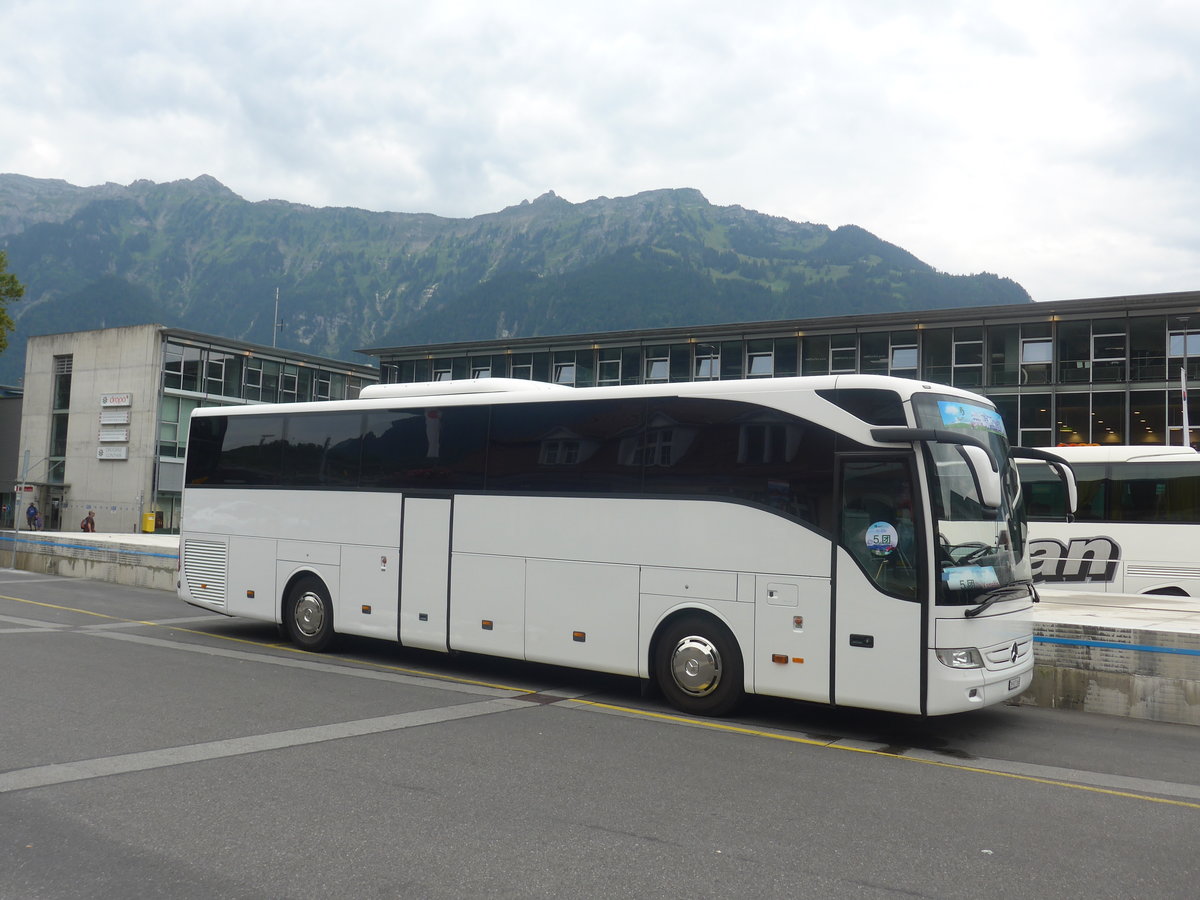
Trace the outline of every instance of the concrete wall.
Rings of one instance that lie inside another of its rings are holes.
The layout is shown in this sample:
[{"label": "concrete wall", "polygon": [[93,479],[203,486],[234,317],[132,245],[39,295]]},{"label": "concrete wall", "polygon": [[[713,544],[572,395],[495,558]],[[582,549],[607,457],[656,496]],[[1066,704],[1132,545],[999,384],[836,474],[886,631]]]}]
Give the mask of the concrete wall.
[{"label": "concrete wall", "polygon": [[[140,530],[142,509],[150,504],[157,447],[158,407],[161,373],[161,329],[156,324],[96,331],[32,337],[26,351],[25,393],[21,429],[20,451],[30,450],[31,463],[30,480],[46,482],[52,411],[55,356],[72,356],[72,374],[63,493],[62,530],[73,529],[89,508],[95,509],[100,531],[131,533]],[[132,401],[128,442],[103,443],[99,441],[102,394],[131,393]],[[102,446],[127,448],[127,459],[97,459],[97,449]],[[52,486],[41,490],[38,502],[45,508]]]},{"label": "concrete wall", "polygon": [[1123,628],[1118,611],[1107,623],[1103,616],[1088,624],[1044,621],[1036,623],[1035,672],[1032,687],[1020,697],[1020,704],[1049,708],[1075,710],[1200,726],[1200,631],[1175,628]]},{"label": "concrete wall", "polygon": [[178,551],[178,539],[172,536],[136,535],[67,534],[23,531],[16,535],[12,532],[0,533],[0,565],[37,573],[87,579],[174,592],[176,588]]}]

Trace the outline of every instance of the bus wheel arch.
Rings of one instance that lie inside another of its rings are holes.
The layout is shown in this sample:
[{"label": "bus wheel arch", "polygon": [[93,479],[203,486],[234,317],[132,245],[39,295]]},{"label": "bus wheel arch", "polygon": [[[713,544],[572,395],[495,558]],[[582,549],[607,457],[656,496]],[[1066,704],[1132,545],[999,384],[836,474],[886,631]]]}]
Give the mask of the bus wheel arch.
[{"label": "bus wheel arch", "polygon": [[650,668],[652,679],[669,703],[684,712],[709,716],[723,716],[734,710],[744,697],[744,663],[742,651],[730,627],[714,614],[693,608],[679,611],[663,621],[656,631],[650,647]]},{"label": "bus wheel arch", "polygon": [[1180,597],[1185,598],[1190,596],[1187,591],[1180,587],[1173,585],[1142,591],[1143,595],[1165,596]]},{"label": "bus wheel arch", "polygon": [[325,650],[332,644],[335,636],[332,597],[322,578],[309,571],[296,574],[289,582],[283,594],[282,625],[291,641],[301,648],[314,652]]}]

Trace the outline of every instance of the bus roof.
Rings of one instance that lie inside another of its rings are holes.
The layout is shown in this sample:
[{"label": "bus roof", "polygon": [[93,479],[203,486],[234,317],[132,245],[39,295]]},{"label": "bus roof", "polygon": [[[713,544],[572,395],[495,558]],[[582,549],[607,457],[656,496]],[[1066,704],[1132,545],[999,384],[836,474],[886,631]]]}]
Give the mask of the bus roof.
[{"label": "bus roof", "polygon": [[220,415],[250,415],[284,412],[307,412],[370,408],[420,407],[432,401],[445,406],[500,402],[556,401],[575,399],[600,399],[626,397],[687,396],[736,398],[757,394],[759,402],[771,394],[838,389],[872,389],[896,391],[904,402],[916,393],[938,393],[993,407],[988,399],[960,388],[880,375],[848,374],[844,375],[804,376],[620,385],[579,388],[521,379],[497,378],[375,385],[364,388],[358,399],[204,407],[194,410],[193,416]]},{"label": "bus roof", "polygon": [[1163,461],[1200,461],[1200,455],[1193,448],[1177,446],[1133,445],[1100,445],[1098,446],[1048,447],[1044,449],[1070,463],[1154,462]]}]

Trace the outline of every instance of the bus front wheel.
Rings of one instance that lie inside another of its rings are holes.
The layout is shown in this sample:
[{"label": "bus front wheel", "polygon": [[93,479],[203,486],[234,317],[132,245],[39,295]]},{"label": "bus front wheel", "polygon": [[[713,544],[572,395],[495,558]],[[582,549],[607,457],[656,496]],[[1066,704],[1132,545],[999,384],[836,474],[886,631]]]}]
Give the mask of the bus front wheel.
[{"label": "bus front wheel", "polygon": [[289,592],[284,617],[284,623],[290,638],[296,645],[304,649],[316,652],[326,649],[334,638],[332,605],[327,587],[316,577],[306,577],[297,581]]},{"label": "bus front wheel", "polygon": [[744,692],[742,659],[736,640],[723,624],[704,616],[688,616],[670,624],[661,635],[656,648],[654,665],[655,679],[668,702],[682,711],[698,715],[719,716],[731,712],[741,700]]}]

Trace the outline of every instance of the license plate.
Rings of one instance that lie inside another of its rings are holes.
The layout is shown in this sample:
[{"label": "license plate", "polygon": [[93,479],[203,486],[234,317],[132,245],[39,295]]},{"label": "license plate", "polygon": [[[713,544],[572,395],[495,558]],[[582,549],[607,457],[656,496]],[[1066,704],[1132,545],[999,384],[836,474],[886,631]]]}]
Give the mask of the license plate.
[{"label": "license plate", "polygon": [[1020,685],[1021,680],[1020,676],[1009,678],[1008,685],[1008,690],[1013,690],[1017,689]]}]

